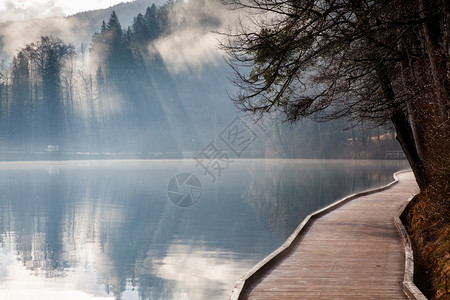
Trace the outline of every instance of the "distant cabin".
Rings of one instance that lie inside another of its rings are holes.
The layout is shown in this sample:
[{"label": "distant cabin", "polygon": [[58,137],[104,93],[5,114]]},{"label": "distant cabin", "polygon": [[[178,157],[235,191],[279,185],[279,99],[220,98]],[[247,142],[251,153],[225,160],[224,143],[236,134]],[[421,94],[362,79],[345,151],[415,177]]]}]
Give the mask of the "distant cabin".
[{"label": "distant cabin", "polygon": [[404,152],[402,151],[397,150],[393,150],[391,151],[385,151],[385,158],[388,159],[404,159],[406,158]]}]

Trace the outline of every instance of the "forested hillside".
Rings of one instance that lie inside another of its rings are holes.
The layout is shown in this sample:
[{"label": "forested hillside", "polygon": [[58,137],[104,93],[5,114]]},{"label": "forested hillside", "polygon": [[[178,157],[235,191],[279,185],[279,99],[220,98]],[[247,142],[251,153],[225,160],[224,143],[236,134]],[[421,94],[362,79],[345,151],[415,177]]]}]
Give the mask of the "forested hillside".
[{"label": "forested hillside", "polygon": [[[99,20],[108,10],[81,13],[67,18],[74,29],[79,24],[81,30],[75,40],[84,41],[89,34],[88,43],[72,44],[64,40],[66,35],[62,30],[59,35],[47,35],[28,43],[13,54],[10,60],[3,60],[0,69],[0,152],[40,152],[50,145],[58,145],[61,152],[103,152],[176,153],[200,151],[232,121],[238,113],[227,96],[233,89],[228,79],[229,69],[214,46],[205,50],[203,45],[217,38],[211,33],[224,27],[224,17],[210,1],[178,2],[170,1],[160,6],[152,4],[133,17],[131,23],[121,23],[121,16],[113,10],[107,18]],[[342,121],[320,124],[309,121],[294,125],[283,124],[274,116],[262,119],[263,131],[258,134],[258,141],[249,148],[253,156],[286,157],[383,158],[385,150],[399,149],[389,128],[370,129]],[[130,20],[130,12],[143,7],[145,0],[115,6]],[[97,24],[96,32],[90,35],[92,24]],[[249,126],[255,126],[249,118]]]}]

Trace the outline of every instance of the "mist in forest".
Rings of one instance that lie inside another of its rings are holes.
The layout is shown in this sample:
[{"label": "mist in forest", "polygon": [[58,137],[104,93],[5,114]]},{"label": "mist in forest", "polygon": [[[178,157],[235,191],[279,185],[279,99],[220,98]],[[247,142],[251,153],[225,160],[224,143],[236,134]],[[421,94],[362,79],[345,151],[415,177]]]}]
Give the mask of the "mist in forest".
[{"label": "mist in forest", "polygon": [[[121,153],[123,157],[144,158],[173,157],[191,157],[230,131],[237,115],[255,140],[241,155],[248,157],[349,157],[358,158],[371,143],[379,146],[370,155],[374,157],[383,155],[385,149],[395,149],[397,145],[390,128],[369,129],[342,121],[320,124],[306,120],[296,124],[286,124],[275,114],[264,116],[245,116],[239,113],[228,97],[236,92],[229,79],[231,71],[218,47],[219,32],[226,30],[237,18],[236,12],[228,10],[218,1],[169,1],[163,5],[142,0],[115,6],[105,10],[81,13],[67,17],[52,17],[22,21],[9,20],[0,24],[0,39],[2,62],[0,66],[0,151],[3,159],[42,159],[51,154],[51,158],[102,158],[108,155]],[[58,14],[49,3],[47,12]]]}]

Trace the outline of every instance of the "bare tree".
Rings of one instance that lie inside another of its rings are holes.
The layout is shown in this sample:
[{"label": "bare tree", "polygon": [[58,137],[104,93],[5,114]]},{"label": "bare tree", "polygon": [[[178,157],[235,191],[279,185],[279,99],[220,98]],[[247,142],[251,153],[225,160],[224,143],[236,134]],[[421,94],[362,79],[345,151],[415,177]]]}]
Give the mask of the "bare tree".
[{"label": "bare tree", "polygon": [[[294,122],[303,117],[312,117],[318,120],[326,120],[344,117],[360,120],[369,120],[379,125],[392,122],[396,129],[397,137],[407,156],[422,190],[433,184],[433,175],[443,162],[439,161],[437,166],[432,161],[444,150],[448,151],[449,121],[449,78],[447,73],[448,55],[448,20],[444,13],[445,1],[438,1],[424,10],[422,2],[386,1],[312,1],[224,0],[231,8],[249,9],[251,23],[241,20],[236,30],[228,32],[222,46],[229,55],[229,62],[235,72],[233,81],[241,90],[233,99],[237,106],[246,111],[258,113],[280,110],[284,112],[287,120]],[[445,143],[424,148],[436,136]],[[443,175],[449,175],[447,167]]]},{"label": "bare tree", "polygon": [[289,0],[221,0],[231,8],[246,11],[247,18],[241,18],[235,27],[226,32],[221,46],[228,53],[228,61],[234,72],[233,82],[240,90],[232,99],[238,107],[245,111],[257,114],[278,110],[283,112],[286,120],[294,122],[303,117],[309,117],[320,121],[346,117],[358,122],[367,120],[378,125],[392,123],[396,131],[396,135],[413,170],[422,194],[427,196],[428,209],[434,212],[422,218],[434,218],[434,222],[449,224],[450,208],[449,182],[450,174],[450,74],[448,68],[450,61],[449,37],[450,3],[444,0],[381,1]]}]

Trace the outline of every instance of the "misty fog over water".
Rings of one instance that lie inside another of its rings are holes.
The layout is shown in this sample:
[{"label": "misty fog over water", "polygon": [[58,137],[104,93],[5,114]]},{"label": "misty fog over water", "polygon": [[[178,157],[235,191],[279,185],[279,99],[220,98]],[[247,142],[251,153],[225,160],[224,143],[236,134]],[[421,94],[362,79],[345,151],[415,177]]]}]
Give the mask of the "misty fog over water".
[{"label": "misty fog over water", "polygon": [[[195,160],[156,160],[0,163],[0,298],[5,299],[92,299],[99,296],[108,299],[226,299],[234,286],[235,281],[260,260],[281,245],[306,215],[350,193],[392,182],[392,172],[407,166],[401,161],[257,160],[237,160],[214,182],[197,167]],[[168,198],[168,184],[174,176],[184,172],[192,173],[200,180],[202,192],[196,204],[190,207],[177,207]]]}]

